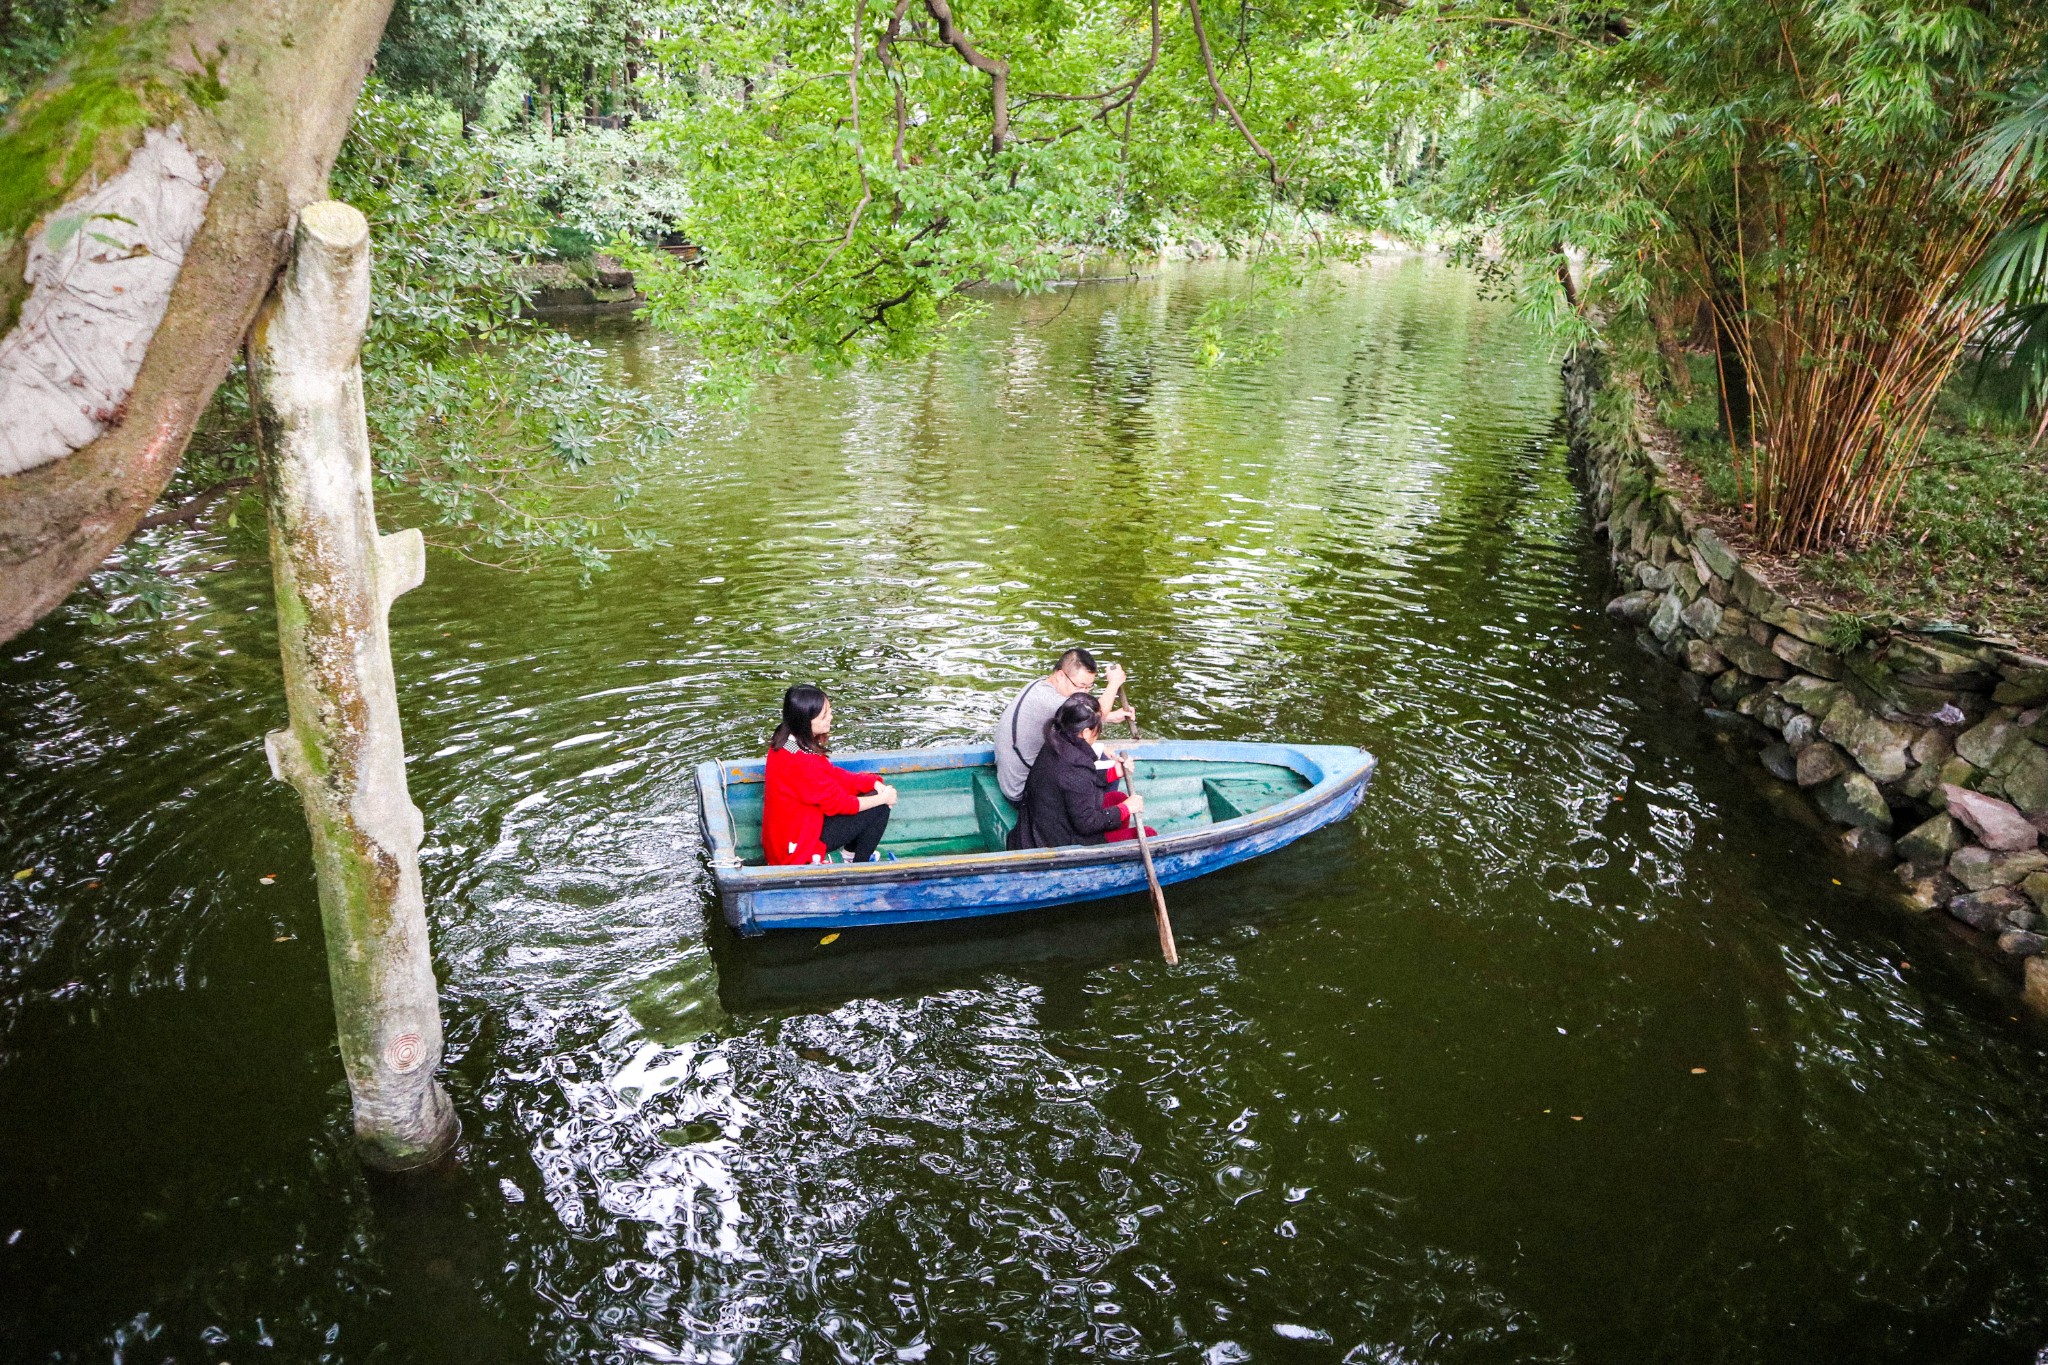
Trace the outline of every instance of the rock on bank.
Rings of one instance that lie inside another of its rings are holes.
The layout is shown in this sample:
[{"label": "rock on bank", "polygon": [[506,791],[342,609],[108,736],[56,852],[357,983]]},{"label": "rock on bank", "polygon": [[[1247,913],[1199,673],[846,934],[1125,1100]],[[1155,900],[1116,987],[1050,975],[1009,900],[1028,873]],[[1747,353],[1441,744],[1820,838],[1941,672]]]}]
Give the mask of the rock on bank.
[{"label": "rock on bank", "polygon": [[1842,648],[1860,635],[1825,611],[1794,605],[1686,504],[1657,446],[1645,438],[1645,405],[1630,386],[1611,377],[1600,350],[1580,347],[1564,364],[1565,414],[1575,473],[1621,588],[1606,612],[1646,647],[1686,671],[1689,689],[1715,724],[1753,740],[1761,763],[1778,779],[1800,786],[1854,855],[1891,860],[1909,906],[1944,911],[1971,929],[1978,945],[2024,967],[2028,1003],[2048,1013],[2048,962],[2039,933],[2048,900],[2048,662],[2004,642],[1945,626],[1896,629]]}]

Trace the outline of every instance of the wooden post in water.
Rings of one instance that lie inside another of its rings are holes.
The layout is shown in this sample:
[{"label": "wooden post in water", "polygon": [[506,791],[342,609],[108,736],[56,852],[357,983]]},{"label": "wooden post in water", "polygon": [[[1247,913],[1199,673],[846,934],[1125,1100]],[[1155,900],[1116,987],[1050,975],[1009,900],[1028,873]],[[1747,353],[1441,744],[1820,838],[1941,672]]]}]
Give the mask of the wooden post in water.
[{"label": "wooden post in water", "polygon": [[300,791],[310,831],[341,1052],[352,1095],[355,1130],[366,1162],[384,1170],[404,1170],[429,1164],[449,1152],[460,1132],[454,1111],[436,1076],[444,1045],[417,857],[424,821],[409,797],[387,622],[390,603],[424,579],[424,545],[417,529],[379,535],[375,520],[360,360],[370,289],[368,225],[356,208],[329,200],[302,209],[287,269],[260,311],[247,344],[252,394],[261,426],[270,541],[289,725],[265,736],[271,771]]}]

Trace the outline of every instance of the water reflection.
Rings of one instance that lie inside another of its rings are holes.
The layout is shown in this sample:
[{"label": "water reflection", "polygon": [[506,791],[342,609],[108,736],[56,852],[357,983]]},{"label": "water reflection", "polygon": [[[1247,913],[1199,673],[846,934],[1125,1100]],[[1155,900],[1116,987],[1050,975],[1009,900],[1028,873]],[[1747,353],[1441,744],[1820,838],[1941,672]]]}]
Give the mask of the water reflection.
[{"label": "water reflection", "polygon": [[[442,556],[393,621],[466,1163],[422,1190],[371,1186],[350,1159],[303,830],[291,793],[267,781],[257,737],[283,718],[260,552],[242,533],[180,542],[190,563],[246,557],[174,620],[105,632],[60,618],[7,648],[0,678],[0,836],[28,878],[0,883],[0,1239],[2,1335],[26,1358],[507,1360],[1489,1360],[2020,1359],[2042,1334],[2038,1044],[1934,927],[1882,912],[1814,830],[1688,721],[1657,669],[1612,635],[1555,436],[1553,364],[1507,311],[1440,266],[1387,261],[1344,277],[1265,366],[1208,374],[1190,366],[1185,328],[1227,273],[1203,272],[998,307],[917,368],[771,385],[751,423],[700,418],[643,504],[671,544],[581,588],[572,573],[500,577]],[[716,926],[688,782],[695,762],[754,750],[789,679],[832,687],[846,745],[930,744],[984,733],[1014,685],[1076,639],[1129,664],[1148,727],[1176,735],[1364,743],[1383,763],[1363,814],[1271,858],[1174,890],[1185,966],[1162,967],[1142,903],[1114,902],[1011,921],[740,943]],[[681,360],[660,338],[625,326],[598,335],[647,384],[669,383]]]}]

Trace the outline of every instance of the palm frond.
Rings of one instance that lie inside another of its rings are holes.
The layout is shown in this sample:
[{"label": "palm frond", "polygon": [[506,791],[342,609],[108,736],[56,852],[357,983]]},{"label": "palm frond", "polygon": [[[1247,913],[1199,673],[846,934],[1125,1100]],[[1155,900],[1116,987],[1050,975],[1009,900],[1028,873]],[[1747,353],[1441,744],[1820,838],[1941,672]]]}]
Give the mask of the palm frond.
[{"label": "palm frond", "polygon": [[2010,227],[1994,238],[1981,261],[1969,272],[1960,286],[1966,295],[1985,303],[2002,305],[2011,309],[2048,298],[2048,216]]},{"label": "palm frond", "polygon": [[2008,111],[1970,144],[1961,167],[1965,182],[1988,192],[2000,192],[2018,181],[2048,179],[2048,84],[2037,84],[2008,96]]},{"label": "palm frond", "polygon": [[[2009,307],[1994,317],[1979,336],[1980,357],[1976,371],[1979,387],[1995,387],[2022,413],[2043,413],[2042,429],[2036,432],[2037,441],[2048,426],[2048,300],[2038,300]],[[1992,386],[1985,383],[1995,373],[2005,382]]]}]

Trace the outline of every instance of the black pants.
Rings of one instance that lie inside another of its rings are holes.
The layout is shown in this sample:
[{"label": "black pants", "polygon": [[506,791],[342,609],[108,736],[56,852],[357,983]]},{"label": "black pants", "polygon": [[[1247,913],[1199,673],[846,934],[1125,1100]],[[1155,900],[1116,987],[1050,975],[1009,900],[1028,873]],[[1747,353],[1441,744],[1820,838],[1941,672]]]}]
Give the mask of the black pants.
[{"label": "black pants", "polygon": [[820,839],[828,853],[844,848],[850,849],[855,862],[872,860],[886,828],[892,809],[889,805],[877,805],[852,815],[831,815],[824,818]]}]

